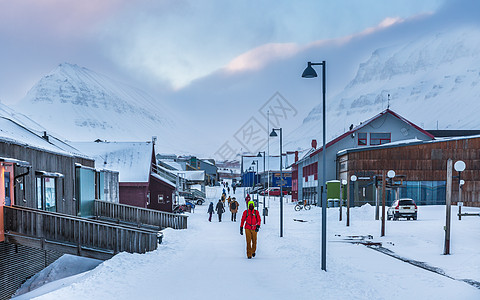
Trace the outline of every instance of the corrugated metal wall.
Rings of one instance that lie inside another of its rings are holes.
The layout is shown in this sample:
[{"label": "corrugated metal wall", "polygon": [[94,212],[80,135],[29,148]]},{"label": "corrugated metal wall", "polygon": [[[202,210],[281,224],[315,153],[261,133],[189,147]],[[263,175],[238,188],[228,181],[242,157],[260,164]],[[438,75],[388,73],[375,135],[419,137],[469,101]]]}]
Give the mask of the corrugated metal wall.
[{"label": "corrugated metal wall", "polygon": [[39,272],[59,258],[63,254],[55,252],[15,245],[3,242],[0,242],[0,299],[9,299],[14,292],[29,278]]}]

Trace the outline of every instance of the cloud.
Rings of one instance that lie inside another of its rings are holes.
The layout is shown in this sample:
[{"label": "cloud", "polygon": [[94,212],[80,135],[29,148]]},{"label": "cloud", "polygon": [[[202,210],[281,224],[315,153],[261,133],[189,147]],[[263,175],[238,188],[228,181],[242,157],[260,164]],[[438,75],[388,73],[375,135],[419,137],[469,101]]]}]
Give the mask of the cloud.
[{"label": "cloud", "polygon": [[228,64],[224,69],[228,72],[249,71],[258,70],[262,68],[266,65],[276,60],[280,59],[284,59],[292,56],[297,54],[302,48],[294,43],[269,43],[256,48],[249,51],[238,56],[230,62]]},{"label": "cloud", "polygon": [[241,54],[232,60],[223,68],[227,75],[235,72],[254,71],[259,70],[272,63],[279,60],[283,60],[297,55],[301,52],[311,48],[326,47],[335,45],[336,46],[344,45],[354,38],[361,36],[369,35],[392,26],[399,24],[406,20],[398,17],[388,17],[383,20],[376,26],[367,28],[359,33],[338,38],[314,41],[305,45],[300,45],[296,43],[268,43],[260,46]]},{"label": "cloud", "polygon": [[0,33],[15,35],[20,38],[25,33],[30,37],[34,36],[33,32],[43,36],[70,38],[80,36],[113,14],[124,5],[125,0],[80,1],[48,0],[37,0],[33,1],[25,0],[17,0],[13,1],[5,0],[0,0]]}]

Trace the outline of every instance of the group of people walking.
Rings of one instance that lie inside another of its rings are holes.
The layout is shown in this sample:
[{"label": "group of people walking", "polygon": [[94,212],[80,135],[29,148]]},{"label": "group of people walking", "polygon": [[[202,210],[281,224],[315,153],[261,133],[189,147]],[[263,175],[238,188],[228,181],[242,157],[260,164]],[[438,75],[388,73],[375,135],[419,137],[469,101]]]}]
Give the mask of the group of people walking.
[{"label": "group of people walking", "polygon": [[[221,222],[223,213],[225,213],[225,200],[223,199],[219,199],[217,203],[215,209],[213,202],[210,202],[209,209],[208,207],[207,213],[209,213],[209,220],[211,223],[212,216],[215,211],[217,212],[219,222]],[[228,207],[231,213],[231,220],[232,222],[236,222],[236,215],[238,211],[239,203],[237,202],[235,197],[232,198],[228,197]]]},{"label": "group of people walking", "polygon": [[[256,256],[257,234],[259,231],[261,223],[261,218],[259,212],[255,208],[255,203],[251,200],[249,194],[245,199],[248,208],[243,212],[240,224],[240,234],[244,235],[245,232],[247,258],[250,259]],[[218,202],[215,208],[213,202],[211,202],[207,211],[209,214],[209,220],[211,223],[212,216],[215,211],[217,212],[219,221],[220,223],[222,220],[222,214],[225,213],[225,199],[223,196]],[[233,198],[228,197],[228,207],[231,213],[231,221],[236,223],[236,216],[238,212],[239,204],[234,196]]]}]

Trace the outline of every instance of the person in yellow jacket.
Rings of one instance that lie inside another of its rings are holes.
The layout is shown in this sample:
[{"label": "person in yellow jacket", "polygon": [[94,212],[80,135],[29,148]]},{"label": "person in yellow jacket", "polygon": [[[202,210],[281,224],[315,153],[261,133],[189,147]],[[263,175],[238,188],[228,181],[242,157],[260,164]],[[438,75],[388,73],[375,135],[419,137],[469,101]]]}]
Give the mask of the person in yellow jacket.
[{"label": "person in yellow jacket", "polygon": [[248,207],[243,213],[241,221],[240,230],[240,234],[243,235],[243,229],[245,226],[245,232],[247,247],[247,258],[250,259],[256,255],[257,235],[260,228],[261,220],[258,210],[256,210],[254,205],[254,201],[248,201]]}]

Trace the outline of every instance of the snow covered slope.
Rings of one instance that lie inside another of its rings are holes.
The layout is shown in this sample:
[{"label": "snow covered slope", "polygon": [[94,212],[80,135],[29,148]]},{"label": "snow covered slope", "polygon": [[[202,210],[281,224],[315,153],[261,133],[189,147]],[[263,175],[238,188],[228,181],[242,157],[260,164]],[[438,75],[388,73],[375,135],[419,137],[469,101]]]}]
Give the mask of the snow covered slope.
[{"label": "snow covered slope", "polygon": [[[480,109],[480,32],[479,27],[462,27],[462,28],[421,36],[407,43],[375,50],[367,61],[360,64],[356,75],[339,95],[327,95],[327,141],[347,130],[349,126],[366,120],[386,108],[389,101],[391,109],[418,125],[426,129],[442,129],[480,129],[480,121],[477,114]],[[305,119],[302,125],[286,138],[290,147],[299,145],[308,146],[313,137],[321,141],[322,119],[322,110],[320,105],[313,109]]]},{"label": "snow covered slope", "polygon": [[174,118],[168,110],[160,101],[139,90],[118,82],[85,68],[67,63],[62,63],[55,70],[41,79],[28,93],[24,99],[17,105],[17,109],[51,130],[60,134],[69,140],[86,141],[93,141],[97,139],[120,141],[132,140],[145,141],[151,140],[152,136],[158,136],[159,146],[163,151],[171,151],[184,149],[175,124]]}]

